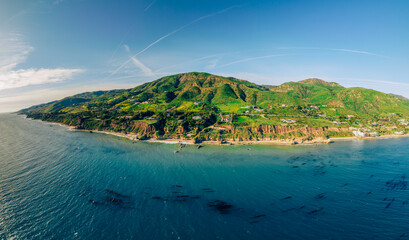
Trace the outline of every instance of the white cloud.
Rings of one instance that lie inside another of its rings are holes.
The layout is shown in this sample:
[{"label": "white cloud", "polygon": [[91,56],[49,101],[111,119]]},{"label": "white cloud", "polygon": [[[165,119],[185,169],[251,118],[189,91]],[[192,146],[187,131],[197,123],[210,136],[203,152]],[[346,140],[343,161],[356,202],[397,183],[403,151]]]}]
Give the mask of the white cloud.
[{"label": "white cloud", "polygon": [[129,53],[130,51],[130,47],[128,45],[124,44],[123,46],[125,50],[125,51]]},{"label": "white cloud", "polygon": [[0,89],[5,89],[22,87],[31,85],[35,85],[47,83],[53,83],[62,81],[71,78],[74,73],[78,73],[83,71],[80,69],[67,69],[60,68],[56,69],[22,69],[14,71],[0,72]]},{"label": "white cloud", "polygon": [[37,69],[33,68],[25,69],[16,69],[20,63],[25,62],[30,52],[31,52],[35,49],[26,43],[19,34],[12,34],[5,37],[0,37],[0,90],[4,89],[17,88],[32,85],[59,82],[71,78],[73,74],[84,71],[80,69],[66,69],[62,68],[50,69],[43,68]]}]

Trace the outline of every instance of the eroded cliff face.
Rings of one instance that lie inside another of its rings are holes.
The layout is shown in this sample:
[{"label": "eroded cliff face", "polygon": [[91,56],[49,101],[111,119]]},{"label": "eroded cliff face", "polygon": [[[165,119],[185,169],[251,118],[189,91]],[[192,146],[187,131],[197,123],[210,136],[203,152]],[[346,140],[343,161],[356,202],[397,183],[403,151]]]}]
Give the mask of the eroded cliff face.
[{"label": "eroded cliff face", "polygon": [[130,125],[131,128],[133,132],[136,132],[137,134],[144,135],[151,135],[155,134],[157,130],[155,126],[156,125],[145,123],[146,122],[133,121]]},{"label": "eroded cliff face", "polygon": [[325,127],[303,127],[285,126],[265,125],[261,125],[257,127],[249,127],[225,129],[231,133],[236,134],[242,132],[243,130],[249,132],[249,133],[262,134],[260,135],[267,134],[280,135],[295,132],[301,133],[305,135],[313,134],[314,135],[319,135],[324,134],[327,132],[349,132],[348,128]]},{"label": "eroded cliff face", "polygon": [[208,133],[200,134],[200,139],[207,141],[219,141],[223,140],[234,141],[245,141],[262,140],[285,139],[293,141],[306,141],[314,139],[327,139],[328,135],[341,134],[346,135],[350,132],[348,128],[326,127],[306,127],[284,126],[266,125],[262,125],[255,127],[237,127],[235,128],[227,125],[213,128],[213,134]]},{"label": "eroded cliff face", "polygon": [[134,133],[138,136],[156,136],[157,128],[154,124],[149,124],[145,122],[137,121],[129,121],[131,122],[126,121],[119,123],[114,123],[106,121],[102,122],[102,123],[99,129],[88,129],[87,124],[84,120],[84,122],[76,122],[71,125],[73,125],[78,129],[100,130],[105,130],[109,131],[122,132],[126,131],[127,132]]},{"label": "eroded cliff face", "polygon": [[[199,139],[205,141],[220,141],[224,140],[233,141],[246,141],[279,139],[293,141],[302,141],[321,138],[326,139],[328,135],[339,133],[342,135],[346,135],[350,132],[348,128],[328,127],[306,127],[288,126],[262,125],[255,127],[236,127],[229,125],[214,125],[203,130],[197,135],[193,134],[182,125],[170,128],[159,124],[151,124],[140,121],[126,121],[113,123],[108,121],[103,121],[100,130],[104,130],[130,133],[134,134],[138,137],[146,138],[161,138],[165,133],[166,137],[185,140],[192,139]],[[87,129],[87,121],[76,121],[71,124],[78,126],[76,128]],[[197,133],[197,129],[193,132]]]}]

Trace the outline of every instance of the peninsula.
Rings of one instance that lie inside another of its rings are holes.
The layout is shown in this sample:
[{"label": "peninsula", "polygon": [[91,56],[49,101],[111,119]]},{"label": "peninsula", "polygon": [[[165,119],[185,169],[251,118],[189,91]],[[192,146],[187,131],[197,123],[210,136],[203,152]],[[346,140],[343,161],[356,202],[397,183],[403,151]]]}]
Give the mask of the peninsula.
[{"label": "peninsula", "polygon": [[34,119],[64,124],[80,130],[99,131],[126,137],[136,140],[177,141],[220,143],[285,143],[290,144],[324,142],[329,142],[331,138],[362,137],[375,137],[385,135],[405,135],[408,129],[409,107],[409,100],[403,97],[362,88],[346,88],[336,83],[313,78],[297,82],[288,82],[278,86],[260,85],[230,77],[225,77],[204,73],[191,72],[169,76],[143,84],[131,89],[90,92],[79,94],[56,101],[20,110],[19,113]]}]

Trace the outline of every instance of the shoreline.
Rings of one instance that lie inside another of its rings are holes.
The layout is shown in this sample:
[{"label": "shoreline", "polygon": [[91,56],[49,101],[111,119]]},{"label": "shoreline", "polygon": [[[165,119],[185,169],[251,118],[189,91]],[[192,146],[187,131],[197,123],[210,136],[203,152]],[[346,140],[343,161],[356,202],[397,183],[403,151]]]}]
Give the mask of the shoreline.
[{"label": "shoreline", "polygon": [[115,132],[94,130],[78,129],[75,127],[60,123],[43,121],[41,120],[28,118],[26,119],[33,120],[37,120],[49,124],[58,125],[67,128],[71,131],[80,131],[92,133],[97,133],[110,135],[123,138],[130,140],[134,142],[148,142],[152,143],[175,144],[198,145],[270,145],[287,146],[306,145],[329,144],[334,143],[334,141],[339,141],[370,140],[409,137],[409,134],[399,135],[387,134],[389,135],[382,135],[378,137],[335,137],[327,139],[314,139],[310,141],[306,141],[298,142],[294,140],[287,139],[281,140],[256,140],[250,141],[246,140],[242,141],[231,141],[225,140],[224,142],[218,141],[203,141],[199,143],[195,143],[194,140],[178,139],[167,138],[159,139],[148,139],[144,140],[138,139],[136,134],[127,134]]}]

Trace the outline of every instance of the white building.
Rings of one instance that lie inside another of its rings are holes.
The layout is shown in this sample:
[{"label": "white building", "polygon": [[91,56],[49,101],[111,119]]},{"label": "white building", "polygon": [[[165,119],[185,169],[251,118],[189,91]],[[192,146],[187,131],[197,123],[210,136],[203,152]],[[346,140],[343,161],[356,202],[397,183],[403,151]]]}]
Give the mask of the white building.
[{"label": "white building", "polygon": [[353,131],[353,134],[357,137],[365,137],[365,133],[358,130],[359,131]]}]

